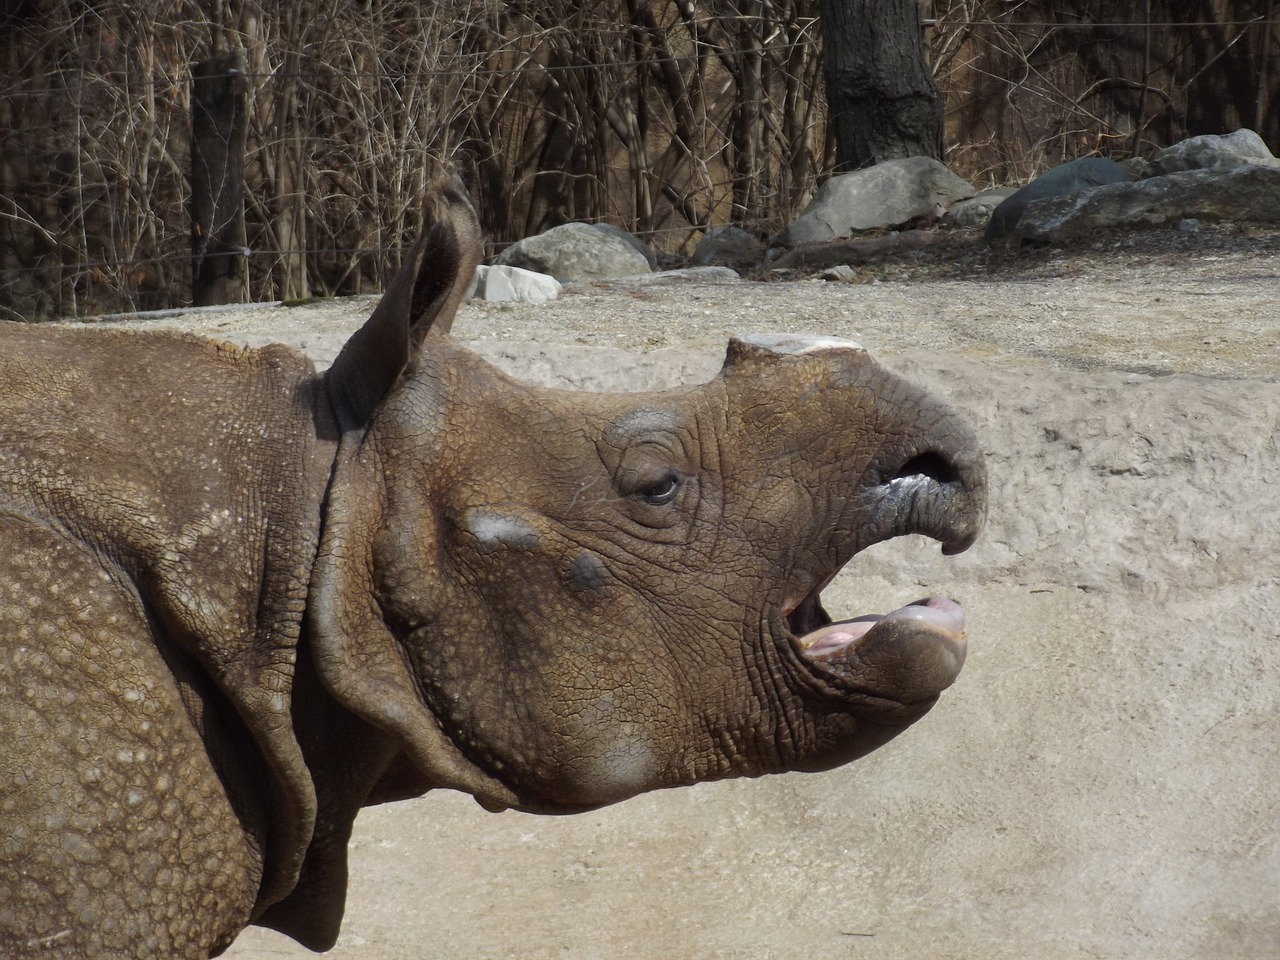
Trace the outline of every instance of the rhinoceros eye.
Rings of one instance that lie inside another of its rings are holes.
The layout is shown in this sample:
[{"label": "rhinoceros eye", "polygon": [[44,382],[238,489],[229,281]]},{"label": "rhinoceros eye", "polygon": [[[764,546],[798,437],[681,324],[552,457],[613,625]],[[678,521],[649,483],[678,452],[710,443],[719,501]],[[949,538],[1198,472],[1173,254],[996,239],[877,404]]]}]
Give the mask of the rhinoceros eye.
[{"label": "rhinoceros eye", "polygon": [[673,473],[666,473],[652,482],[644,485],[637,489],[636,496],[651,505],[664,505],[673,501],[678,493],[680,485],[679,477]]}]

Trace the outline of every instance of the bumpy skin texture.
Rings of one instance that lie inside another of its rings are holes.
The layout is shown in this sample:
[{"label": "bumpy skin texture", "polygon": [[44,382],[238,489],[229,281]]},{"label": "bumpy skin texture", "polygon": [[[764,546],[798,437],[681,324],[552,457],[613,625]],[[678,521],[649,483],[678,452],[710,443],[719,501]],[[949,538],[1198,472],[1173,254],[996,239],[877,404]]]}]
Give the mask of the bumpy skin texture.
[{"label": "bumpy skin texture", "polygon": [[538,389],[504,376],[445,336],[479,254],[477,219],[459,185],[450,181],[428,197],[425,233],[378,309],[323,378],[284,348],[245,351],[188,338],[10,326],[0,332],[0,804],[0,956],[204,957],[221,951],[248,922],[266,923],[319,950],[335,941],[346,891],[346,843],[359,808],[444,787],[468,791],[487,807],[570,813],[699,779],[835,766],[877,747],[927,711],[964,662],[959,622],[947,604],[935,601],[871,626],[828,625],[818,591],[858,549],[896,534],[925,533],[955,552],[973,542],[985,514],[985,478],[974,440],[948,409],[880,368],[854,345],[789,339],[732,342],[722,375],[705,386],[653,395],[585,395]]},{"label": "bumpy skin texture", "polygon": [[21,954],[45,943],[64,955],[201,955],[237,934],[259,894],[289,891],[311,832],[315,798],[291,725],[288,701],[326,470],[311,412],[322,399],[305,360],[279,348],[252,353],[191,339],[9,325],[0,363],[0,532],[5,569],[0,581],[0,837],[0,880],[7,895],[0,898],[0,955]]}]

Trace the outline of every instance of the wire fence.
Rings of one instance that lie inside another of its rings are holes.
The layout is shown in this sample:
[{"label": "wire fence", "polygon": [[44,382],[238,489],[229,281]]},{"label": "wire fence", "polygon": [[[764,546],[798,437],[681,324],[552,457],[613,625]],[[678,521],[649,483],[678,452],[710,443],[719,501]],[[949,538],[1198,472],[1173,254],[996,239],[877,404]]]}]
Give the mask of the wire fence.
[{"label": "wire fence", "polygon": [[[421,188],[441,168],[458,169],[476,195],[493,248],[567,220],[614,223],[673,254],[687,249],[709,225],[732,222],[764,237],[795,217],[835,158],[827,130],[816,0],[698,4],[609,0],[588,10],[567,0],[506,4],[469,0],[427,5],[398,1],[360,9],[339,0],[311,0],[312,16],[300,17],[252,0],[224,0],[211,15],[197,1],[52,0],[35,12],[0,21],[0,312],[18,318],[174,306],[189,298],[191,254],[189,199],[191,64],[219,50],[241,49],[248,106],[243,299],[276,300],[379,289],[418,227]],[[922,26],[947,113],[946,162],[977,185],[1024,181],[1053,163],[1091,153],[1120,157],[1149,151],[1190,134],[1252,126],[1274,145],[1280,140],[1274,77],[1280,74],[1280,41],[1272,2],[1004,3],[999,0],[938,0]]]}]

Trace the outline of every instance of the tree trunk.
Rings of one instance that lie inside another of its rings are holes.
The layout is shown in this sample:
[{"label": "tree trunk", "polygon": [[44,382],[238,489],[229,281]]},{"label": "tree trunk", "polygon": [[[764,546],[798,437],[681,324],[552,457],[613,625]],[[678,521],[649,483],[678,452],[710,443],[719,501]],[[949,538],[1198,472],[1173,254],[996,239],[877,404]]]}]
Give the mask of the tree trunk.
[{"label": "tree trunk", "polygon": [[285,301],[308,299],[310,295],[306,265],[306,233],[303,137],[300,103],[300,85],[301,59],[295,50],[285,56],[283,68],[284,77],[278,84],[278,95],[275,115],[277,124],[276,163],[276,197],[279,205],[275,233],[282,270],[279,297]]},{"label": "tree trunk", "polygon": [[743,12],[738,24],[739,69],[736,74],[737,92],[730,137],[733,148],[733,195],[732,218],[737,223],[751,225],[762,219],[761,196],[766,186],[763,175],[764,153],[762,118],[764,96],[763,75],[763,53],[760,37],[763,20],[763,3],[759,0],[750,0],[740,6]]},{"label": "tree trunk", "polygon": [[821,0],[820,6],[827,99],[836,142],[837,170],[859,169],[887,160],[917,156],[941,158],[943,121],[942,104],[926,60],[917,0]]},{"label": "tree trunk", "polygon": [[246,96],[241,55],[234,51],[194,65],[193,72],[191,164],[192,248],[193,260],[192,299],[195,306],[245,301],[246,297],[244,254],[246,244],[243,177],[246,128]]}]

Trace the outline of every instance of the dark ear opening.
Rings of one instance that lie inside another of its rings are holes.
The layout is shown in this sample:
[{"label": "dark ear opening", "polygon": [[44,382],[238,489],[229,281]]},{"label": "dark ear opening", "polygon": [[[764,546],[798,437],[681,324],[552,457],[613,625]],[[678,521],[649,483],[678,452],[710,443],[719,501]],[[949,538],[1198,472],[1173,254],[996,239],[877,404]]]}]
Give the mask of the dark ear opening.
[{"label": "dark ear opening", "polygon": [[472,281],[482,251],[481,233],[475,209],[457,177],[433,182],[424,204],[424,219],[421,234],[369,320],[350,338],[324,378],[333,409],[343,431],[363,429],[376,407],[413,362],[429,332],[448,333],[458,307]]}]

